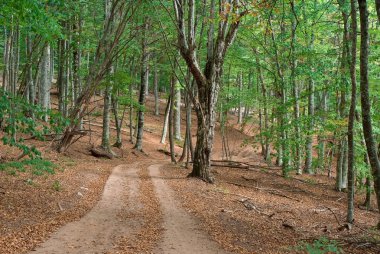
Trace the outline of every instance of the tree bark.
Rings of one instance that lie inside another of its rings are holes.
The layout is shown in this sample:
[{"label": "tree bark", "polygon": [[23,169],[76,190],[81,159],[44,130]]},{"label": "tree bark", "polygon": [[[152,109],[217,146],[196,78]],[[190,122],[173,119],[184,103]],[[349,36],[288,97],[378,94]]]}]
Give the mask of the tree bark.
[{"label": "tree bark", "polygon": [[290,63],[291,71],[290,78],[293,89],[294,105],[294,116],[295,142],[294,146],[295,146],[294,166],[296,171],[298,175],[302,174],[301,161],[301,152],[300,145],[301,141],[300,122],[299,123],[300,116],[299,87],[296,81],[296,70],[297,66],[296,55],[296,49],[295,45],[296,41],[296,32],[298,24],[294,8],[294,0],[291,1],[292,14],[293,12],[291,23],[292,21],[291,28],[291,44],[290,48],[291,52],[291,58]]},{"label": "tree bark", "polygon": [[[174,99],[170,100],[169,119],[168,126],[169,124],[169,140],[170,150],[171,162],[176,163],[175,152],[174,133],[173,126],[174,128]],[[175,94],[176,78],[174,73],[173,72],[171,79],[171,98],[175,98]]]},{"label": "tree bark", "polygon": [[174,115],[174,133],[175,139],[180,141],[182,140],[181,133],[181,91],[179,85],[178,87],[178,83],[176,83],[174,88],[175,90],[175,96],[174,94],[175,100],[175,105],[174,110],[175,108]]},{"label": "tree bark", "polygon": [[111,97],[111,91],[112,87],[111,84],[107,84],[104,95],[104,99],[103,116],[103,121],[102,140],[101,146],[105,151],[109,152],[111,151],[110,144],[110,117]]},{"label": "tree bark", "polygon": [[140,89],[139,98],[138,119],[137,130],[136,143],[134,148],[140,151],[142,151],[143,128],[144,128],[144,109],[146,98],[147,80],[148,74],[147,76],[148,68],[149,54],[147,46],[147,38],[146,34],[149,26],[148,19],[148,17],[145,17],[143,33],[142,34],[142,47],[141,70]]},{"label": "tree bark", "polygon": [[[194,97],[192,98],[198,122],[197,136],[197,140],[194,157],[193,170],[189,176],[198,177],[208,182],[214,182],[209,172],[210,164],[210,157],[212,152],[215,123],[215,109],[220,87],[224,59],[228,48],[232,43],[235,37],[241,21],[240,17],[247,12],[238,13],[238,5],[236,1],[230,5],[232,14],[234,12],[234,22],[229,22],[230,14],[223,14],[227,12],[225,3],[220,3],[219,9],[221,15],[226,15],[225,19],[222,18],[218,19],[218,31],[215,39],[214,23],[210,21],[207,42],[207,57],[204,71],[202,71],[196,55],[197,46],[195,40],[195,12],[196,6],[193,0],[185,1],[179,0],[173,2],[174,6],[178,37],[178,44],[181,54],[196,82],[198,89],[198,100]],[[210,13],[209,17],[213,22],[215,15],[215,1],[212,0],[210,7]],[[187,29],[185,29],[185,16],[186,8],[188,13],[186,18],[187,22]]]},{"label": "tree bark", "polygon": [[167,101],[167,105],[165,110],[164,121],[162,132],[161,139],[160,143],[165,144],[166,140],[167,133],[169,120],[169,114],[171,106],[171,101],[172,99],[170,95]]},{"label": "tree bark", "polygon": [[[367,150],[374,180],[374,184],[378,207],[380,209],[380,164],[379,159],[377,155],[377,148],[375,140],[373,135],[371,115],[371,103],[369,91],[368,68],[369,35],[368,26],[368,13],[367,4],[366,0],[358,0],[359,5],[360,19],[360,32],[361,36],[360,55],[360,87],[361,99],[362,117],[363,131]],[[380,221],[377,226],[380,230]]]},{"label": "tree bark", "polygon": [[[266,83],[265,85],[263,74],[259,63],[258,52],[255,51],[256,59],[257,70],[260,86],[261,84],[261,91],[263,99],[263,103],[264,123],[264,128],[265,132],[269,132],[269,122],[268,103],[267,94]],[[268,164],[271,160],[270,153],[271,153],[271,149],[270,144],[269,135],[264,135],[264,144],[265,146],[264,159]]]},{"label": "tree bark", "polygon": [[154,113],[157,117],[159,114],[159,99],[158,82],[158,74],[157,63],[155,64],[154,73],[154,91],[155,105],[155,109]]},{"label": "tree bark", "polygon": [[238,117],[238,124],[242,124],[243,118],[243,105],[242,98],[243,82],[243,75],[242,71],[240,71],[238,80],[239,90],[239,100]]},{"label": "tree bark", "polygon": [[[39,102],[42,107],[47,111],[50,107],[50,90],[51,86],[50,71],[50,44],[46,43],[43,49],[43,55],[40,68],[41,68],[41,77],[39,91]],[[44,118],[44,122],[48,120],[48,115],[46,111]]]}]

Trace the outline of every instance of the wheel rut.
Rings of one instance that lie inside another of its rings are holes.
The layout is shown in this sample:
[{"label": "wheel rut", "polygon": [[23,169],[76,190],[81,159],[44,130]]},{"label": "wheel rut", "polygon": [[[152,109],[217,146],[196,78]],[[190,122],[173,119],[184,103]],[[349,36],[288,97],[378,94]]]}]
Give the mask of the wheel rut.
[{"label": "wheel rut", "polygon": [[[138,170],[138,162],[130,166],[122,165],[115,167],[106,183],[101,199],[91,211],[78,221],[72,222],[67,224],[51,235],[49,239],[29,254],[62,254],[105,253],[114,248],[119,238],[126,234],[130,234],[132,230],[139,226],[138,222],[133,225],[126,220],[121,219],[120,215],[126,212],[123,204],[126,197],[135,199],[138,193],[139,178],[137,174]],[[139,209],[139,205],[135,202],[128,202],[136,204],[128,209],[132,210]]]},{"label": "wheel rut", "polygon": [[78,221],[72,222],[67,224],[51,235],[49,239],[28,254],[85,254],[118,253],[163,253],[172,254],[177,253],[184,254],[203,253],[201,254],[218,253],[222,254],[229,253],[221,249],[202,229],[201,225],[194,217],[187,213],[175,199],[175,193],[167,184],[166,179],[160,175],[160,168],[164,165],[158,164],[152,165],[151,161],[135,162],[131,165],[120,165],[114,168],[105,186],[101,199],[91,211]]},{"label": "wheel rut", "polygon": [[199,253],[206,254],[217,253],[222,254],[229,253],[220,248],[216,242],[212,241],[207,233],[202,230],[199,222],[185,211],[175,199],[173,190],[169,187],[160,173],[160,169],[163,165],[158,164],[156,165],[152,165],[148,167],[158,197],[160,201],[163,213],[164,223],[163,221],[164,232],[162,240],[154,251],[154,253],[158,253],[173,254],[177,253],[184,254],[190,254]]}]

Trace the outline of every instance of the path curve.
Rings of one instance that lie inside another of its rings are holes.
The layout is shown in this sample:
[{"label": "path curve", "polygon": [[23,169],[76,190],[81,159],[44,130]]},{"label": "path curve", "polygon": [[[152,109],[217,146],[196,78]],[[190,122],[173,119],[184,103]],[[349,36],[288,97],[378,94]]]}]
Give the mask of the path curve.
[{"label": "path curve", "polygon": [[173,190],[169,187],[160,173],[160,168],[162,165],[158,164],[156,165],[152,165],[148,167],[156,192],[161,204],[163,213],[164,221],[163,223],[164,233],[162,240],[154,251],[154,253],[177,254],[193,254],[197,253],[208,254],[224,254],[229,253],[220,248],[217,243],[210,239],[209,235],[201,229],[201,225],[190,215],[181,206],[175,199]]},{"label": "path curve", "polygon": [[137,189],[138,182],[137,167],[137,163],[130,166],[122,165],[115,167],[106,183],[101,199],[91,211],[78,221],[72,222],[67,224],[54,233],[50,238],[39,247],[29,254],[73,254],[104,253],[114,248],[118,238],[128,233],[128,222],[120,219],[118,215],[123,210],[123,204],[122,200],[125,194],[134,195]]}]

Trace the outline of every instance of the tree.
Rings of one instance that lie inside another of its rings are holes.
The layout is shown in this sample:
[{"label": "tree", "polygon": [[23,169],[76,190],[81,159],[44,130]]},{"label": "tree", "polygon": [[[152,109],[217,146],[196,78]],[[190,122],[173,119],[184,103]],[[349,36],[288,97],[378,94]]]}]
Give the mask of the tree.
[{"label": "tree", "polygon": [[[211,156],[213,145],[216,111],[216,105],[220,88],[223,69],[223,65],[227,50],[234,40],[242,18],[246,12],[240,10],[238,1],[233,1],[230,6],[229,1],[219,1],[219,5],[217,9],[215,1],[211,1],[209,18],[212,22],[209,22],[207,41],[207,54],[205,62],[205,68],[203,72],[197,56],[195,15],[197,8],[194,0],[185,1],[181,0],[175,0],[174,5],[176,26],[178,35],[178,44],[181,55],[185,61],[197,85],[198,91],[198,98],[193,97],[193,102],[198,121],[197,136],[193,165],[191,176],[200,178],[208,182],[213,182],[209,169]],[[214,20],[217,20],[217,31],[215,32]],[[220,14],[220,18],[215,17]],[[185,19],[188,21],[186,26]],[[218,9],[219,13],[215,14]]]},{"label": "tree", "polygon": [[136,143],[134,148],[142,152],[142,142],[144,123],[144,114],[145,108],[144,110],[146,98],[148,85],[147,86],[148,80],[147,82],[148,76],[148,68],[149,54],[148,49],[147,32],[149,28],[149,18],[146,16],[144,21],[142,37],[141,38],[141,44],[142,50],[140,74],[141,78],[140,79],[139,105],[138,112],[138,117],[137,134]]},{"label": "tree", "polygon": [[350,65],[351,87],[351,102],[348,123],[348,134],[347,132],[348,140],[348,177],[347,194],[348,199],[347,204],[348,204],[347,211],[347,222],[352,224],[354,215],[354,193],[355,171],[355,158],[354,135],[354,124],[355,120],[356,100],[356,91],[357,93],[356,84],[356,65],[357,31],[357,17],[355,0],[350,0],[351,10],[351,60]]},{"label": "tree", "polygon": [[[104,30],[98,43],[93,63],[90,67],[83,89],[77,100],[75,101],[75,105],[69,116],[71,123],[65,130],[61,138],[54,144],[58,152],[64,152],[71,144],[75,135],[79,134],[80,121],[77,119],[82,119],[85,113],[89,103],[99,84],[105,75],[111,64],[113,59],[120,53],[119,49],[127,46],[130,41],[130,37],[123,40],[123,45],[116,46],[119,44],[127,24],[133,16],[140,1],[130,1],[114,0],[110,8],[110,15],[104,22]],[[116,18],[118,23],[111,25]],[[134,37],[134,33],[130,36]]]},{"label": "tree", "polygon": [[[374,180],[374,184],[377,200],[378,206],[380,209],[380,163],[377,152],[377,147],[375,139],[373,133],[372,121],[371,116],[371,102],[369,92],[368,62],[369,41],[369,37],[368,26],[369,26],[368,17],[369,14],[366,0],[358,0],[359,5],[360,21],[360,67],[360,93],[361,97],[362,119],[363,130],[367,151]],[[378,224],[378,229],[380,229],[380,220]]]}]

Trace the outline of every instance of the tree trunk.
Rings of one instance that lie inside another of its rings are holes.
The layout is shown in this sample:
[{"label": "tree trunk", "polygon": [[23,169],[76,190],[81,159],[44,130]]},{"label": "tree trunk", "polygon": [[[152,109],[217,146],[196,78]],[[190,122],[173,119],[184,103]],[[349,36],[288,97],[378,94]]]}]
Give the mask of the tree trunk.
[{"label": "tree trunk", "polygon": [[[210,165],[210,159],[212,151],[215,125],[215,117],[216,103],[218,98],[223,68],[223,62],[228,48],[232,43],[235,38],[242,17],[247,12],[239,13],[239,6],[238,1],[234,1],[230,6],[230,11],[234,13],[234,22],[230,22],[229,18],[223,19],[218,19],[220,29],[215,34],[214,22],[209,23],[207,43],[207,56],[204,71],[202,71],[196,55],[197,51],[195,32],[195,21],[196,5],[194,0],[187,1],[174,1],[175,20],[177,26],[178,44],[180,52],[196,82],[198,90],[198,99],[192,98],[198,122],[197,135],[197,139],[191,176],[200,178],[208,182],[213,181],[209,171]],[[214,20],[215,16],[215,0],[212,0],[210,6],[210,12],[209,16],[210,20]],[[219,7],[220,13],[228,12],[226,8],[227,6],[220,3]],[[187,24],[187,29],[184,28]],[[188,15],[186,15],[186,8]]]},{"label": "tree trunk", "polygon": [[[360,18],[360,32],[361,36],[360,57],[360,85],[361,99],[362,117],[363,131],[366,144],[367,151],[374,179],[374,184],[378,207],[380,210],[380,164],[379,159],[377,155],[377,149],[375,140],[373,135],[371,115],[371,102],[369,92],[368,67],[369,34],[368,29],[368,13],[367,4],[366,0],[358,0],[359,4]],[[380,229],[380,221],[377,228]]]},{"label": "tree trunk", "polygon": [[[174,99],[170,100],[169,119],[169,124],[168,122],[169,128],[169,138],[170,150],[171,162],[172,162],[176,163],[175,152],[174,133],[173,129],[174,125]],[[175,91],[176,81],[177,81],[174,73],[173,72],[171,79],[171,98],[175,98]]]},{"label": "tree trunk", "polygon": [[[266,86],[264,82],[264,79],[262,71],[259,63],[258,52],[255,51],[256,57],[257,70],[258,74],[259,82],[261,85],[261,91],[263,99],[263,103],[264,123],[264,128],[265,132],[269,132],[269,117],[268,108],[267,91]],[[265,135],[264,137],[265,141],[264,142],[265,146],[264,159],[267,163],[271,162],[271,155],[270,157],[271,149],[270,144],[269,135]]]},{"label": "tree trunk", "polygon": [[[304,172],[307,174],[312,174],[313,172],[312,164],[313,160],[313,141],[314,119],[314,107],[315,109],[314,97],[315,83],[312,76],[309,77],[308,92],[308,123],[308,127],[306,141],[305,161],[305,165]],[[311,49],[313,48],[314,38],[314,34],[312,34],[310,43],[309,48]]]},{"label": "tree trunk", "polygon": [[146,98],[147,80],[148,74],[147,76],[148,68],[149,54],[147,46],[147,38],[146,33],[148,29],[149,25],[148,21],[148,17],[145,17],[143,33],[142,34],[142,49],[141,70],[141,74],[139,99],[138,118],[137,130],[136,143],[134,148],[140,151],[142,151],[143,128],[144,128],[144,109]]},{"label": "tree trunk", "polygon": [[302,174],[301,161],[301,152],[300,145],[301,141],[300,122],[299,123],[300,116],[299,87],[296,81],[296,70],[297,66],[296,57],[296,49],[295,45],[296,41],[296,30],[298,24],[296,20],[294,6],[294,1],[292,0],[291,3],[292,11],[294,15],[292,16],[291,33],[291,47],[290,45],[291,52],[291,60],[290,64],[291,68],[291,76],[290,78],[293,89],[294,105],[294,123],[295,135],[294,154],[295,152],[294,161],[294,167],[298,175]]},{"label": "tree trunk", "polygon": [[174,135],[176,140],[182,140],[181,133],[181,91],[179,86],[177,82],[174,87],[175,91],[175,105],[174,110],[175,108],[174,115]]},{"label": "tree trunk", "polygon": [[150,64],[149,66],[150,53],[147,52],[146,67],[146,71],[145,75],[146,75],[145,79],[144,83],[145,81],[145,95],[147,96],[149,93],[149,80]]},{"label": "tree trunk", "polygon": [[[324,134],[320,134],[318,137],[318,167],[320,170],[324,170],[325,168],[326,163],[325,162],[325,155],[326,145],[325,136]],[[322,96],[321,107],[322,112],[321,121],[323,124],[325,121],[325,115],[327,111],[327,97],[328,93],[326,90],[322,92]]]},{"label": "tree trunk", "polygon": [[[43,49],[43,55],[41,63],[41,76],[39,92],[39,102],[40,104],[46,111],[49,110],[50,104],[50,89],[51,85],[50,72],[50,44],[46,43]],[[47,112],[44,117],[44,121],[48,121],[48,117]]]},{"label": "tree trunk", "polygon": [[166,140],[167,133],[169,120],[169,114],[171,106],[171,97],[170,95],[167,101],[167,105],[165,110],[164,121],[162,132],[161,140],[160,143],[165,144]]},{"label": "tree trunk", "polygon": [[[134,84],[130,83],[129,88],[129,122],[129,129],[130,143],[132,144],[134,143],[133,134],[133,85]],[[136,76],[136,74],[133,75]]]},{"label": "tree trunk", "polygon": [[58,94],[58,107],[60,112],[65,116],[67,115],[67,112],[65,111],[66,107],[65,106],[67,98],[66,95],[66,87],[65,89],[66,83],[66,78],[65,69],[66,71],[65,62],[66,64],[65,57],[67,49],[66,48],[66,44],[65,40],[61,39],[58,42],[58,76],[57,80]]},{"label": "tree trunk", "polygon": [[[34,65],[30,64],[29,64],[27,68],[26,79],[26,86],[28,96],[28,100],[30,104],[35,104],[36,97],[36,93],[35,86],[33,78],[33,70],[32,66]],[[31,63],[32,63],[32,50],[33,52],[32,46],[32,42],[31,35],[28,33],[26,41],[28,60]]]},{"label": "tree trunk", "polygon": [[102,141],[101,146],[105,151],[110,152],[111,152],[110,143],[110,117],[111,97],[111,92],[112,86],[109,84],[107,84],[104,95],[104,99],[103,116],[103,122]]},{"label": "tree trunk", "polygon": [[6,92],[8,88],[10,67],[10,60],[11,40],[11,35],[9,31],[8,32],[6,28],[4,28],[4,44],[3,61],[4,67],[2,75],[2,82],[3,88]]},{"label": "tree trunk", "polygon": [[242,124],[243,118],[243,104],[242,99],[243,81],[243,74],[241,70],[238,77],[239,93],[239,97],[238,95],[239,100],[238,115],[238,124]]},{"label": "tree trunk", "polygon": [[158,82],[158,76],[157,63],[155,64],[154,75],[154,90],[155,106],[155,110],[154,112],[157,117],[159,114],[159,99]]}]

